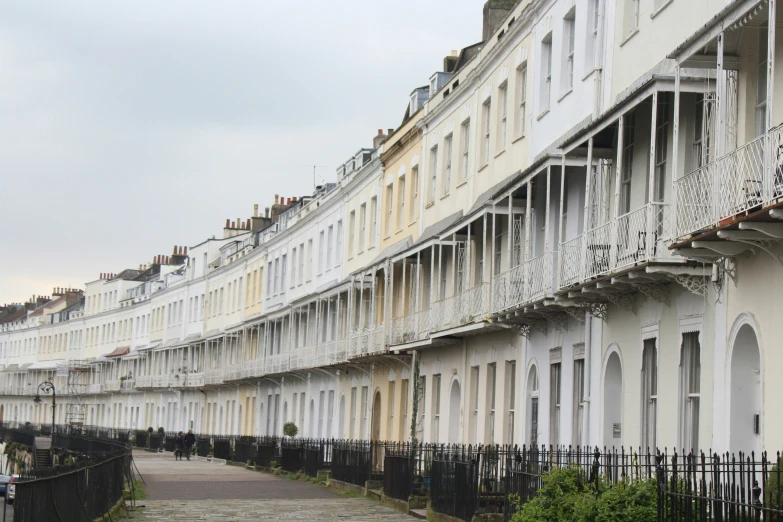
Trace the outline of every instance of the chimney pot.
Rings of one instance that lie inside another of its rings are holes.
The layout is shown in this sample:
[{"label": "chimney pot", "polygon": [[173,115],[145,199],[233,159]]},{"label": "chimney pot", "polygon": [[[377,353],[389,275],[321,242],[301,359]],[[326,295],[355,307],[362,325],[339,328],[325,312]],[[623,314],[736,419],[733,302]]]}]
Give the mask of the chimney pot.
[{"label": "chimney pot", "polygon": [[382,135],[383,133],[383,129],[378,129],[378,135]]},{"label": "chimney pot", "polygon": [[277,194],[275,194],[275,204],[277,204],[279,199],[279,195]]},{"label": "chimney pot", "polygon": [[251,221],[252,220],[248,219],[246,225],[246,227],[249,231],[251,228]]},{"label": "chimney pot", "polygon": [[230,228],[233,228],[231,229],[235,228],[235,224],[232,220]]},{"label": "chimney pot", "polygon": [[173,255],[177,255],[177,247],[178,249],[177,245],[174,245],[173,250]]},{"label": "chimney pot", "polygon": [[253,217],[258,217],[258,210],[259,206],[258,204],[254,204],[253,209],[254,207],[254,212]]},{"label": "chimney pot", "polygon": [[228,217],[226,220],[225,228],[229,228],[230,226],[230,220]]},{"label": "chimney pot", "polygon": [[184,248],[184,254],[182,255],[187,255],[188,248],[186,245]]},{"label": "chimney pot", "polygon": [[265,217],[268,218],[270,217],[270,209],[269,207],[265,207]]}]

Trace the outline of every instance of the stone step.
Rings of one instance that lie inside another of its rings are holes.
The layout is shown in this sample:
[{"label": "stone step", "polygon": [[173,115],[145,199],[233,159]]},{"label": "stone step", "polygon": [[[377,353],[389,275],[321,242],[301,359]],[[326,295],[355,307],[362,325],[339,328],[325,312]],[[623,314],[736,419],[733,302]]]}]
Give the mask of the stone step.
[{"label": "stone step", "polygon": [[368,489],[367,492],[367,496],[372,499],[380,501],[383,491],[382,489]]},{"label": "stone step", "polygon": [[427,516],[427,510],[425,509],[411,509],[408,514],[412,517],[424,520],[426,520]]}]

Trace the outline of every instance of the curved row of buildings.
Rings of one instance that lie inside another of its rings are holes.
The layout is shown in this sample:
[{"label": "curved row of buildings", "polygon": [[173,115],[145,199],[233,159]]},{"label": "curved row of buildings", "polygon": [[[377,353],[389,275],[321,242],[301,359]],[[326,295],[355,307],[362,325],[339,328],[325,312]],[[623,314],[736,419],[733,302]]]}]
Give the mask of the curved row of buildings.
[{"label": "curved row of buildings", "polygon": [[281,434],[284,422],[294,421],[303,436],[448,442],[708,448],[746,450],[781,447],[783,436],[767,404],[783,391],[776,377],[783,369],[775,347],[782,273],[783,136],[777,99],[775,0],[489,0],[484,7],[482,41],[449,54],[425,86],[411,91],[401,125],[378,134],[337,169],[336,179],[304,197],[275,197],[274,204],[248,218],[227,219],[222,235],[154,257],[152,264],[100,276],[80,290],[58,289],[52,297],[2,308],[0,320],[0,417],[7,421],[49,422],[52,402],[32,402],[40,381],[53,378],[58,390],[57,421],[134,429],[158,428],[220,434]]}]

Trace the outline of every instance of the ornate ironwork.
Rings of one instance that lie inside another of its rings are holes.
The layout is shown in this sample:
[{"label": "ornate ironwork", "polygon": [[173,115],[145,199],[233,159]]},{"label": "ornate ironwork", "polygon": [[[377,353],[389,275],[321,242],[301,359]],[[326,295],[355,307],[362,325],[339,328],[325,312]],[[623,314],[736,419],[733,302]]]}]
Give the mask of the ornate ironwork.
[{"label": "ornate ironwork", "polygon": [[581,306],[575,307],[568,307],[565,309],[565,313],[572,317],[581,323],[585,323],[585,317],[584,315],[585,311],[585,307]]},{"label": "ornate ironwork", "polygon": [[608,317],[608,308],[606,302],[596,301],[584,301],[577,304],[582,310],[586,310],[593,316],[599,318],[604,321],[607,321]]},{"label": "ornate ironwork", "polygon": [[666,305],[670,305],[670,297],[669,293],[668,282],[663,282],[661,283],[637,284],[636,287],[641,293],[659,302],[665,303]]},{"label": "ornate ironwork", "polygon": [[707,282],[709,278],[702,276],[697,276],[685,274],[679,274],[674,277],[675,281],[693,294],[703,297],[707,295],[707,289],[708,285]]},{"label": "ornate ironwork", "polygon": [[620,292],[616,293],[606,292],[604,295],[610,302],[622,308],[635,314],[637,314],[635,294],[631,292]]}]

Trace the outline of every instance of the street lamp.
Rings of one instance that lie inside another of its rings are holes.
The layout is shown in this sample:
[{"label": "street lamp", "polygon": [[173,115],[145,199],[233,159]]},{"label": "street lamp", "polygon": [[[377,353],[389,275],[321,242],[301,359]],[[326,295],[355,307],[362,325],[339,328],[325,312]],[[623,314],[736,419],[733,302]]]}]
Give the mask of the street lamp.
[{"label": "street lamp", "polygon": [[[51,393],[53,398],[52,407],[52,425],[51,436],[54,436],[55,429],[56,395],[56,389],[54,385],[51,381],[47,380],[39,384],[37,391],[47,394]],[[35,393],[34,402],[37,404],[41,403],[41,398],[39,393]]]}]

